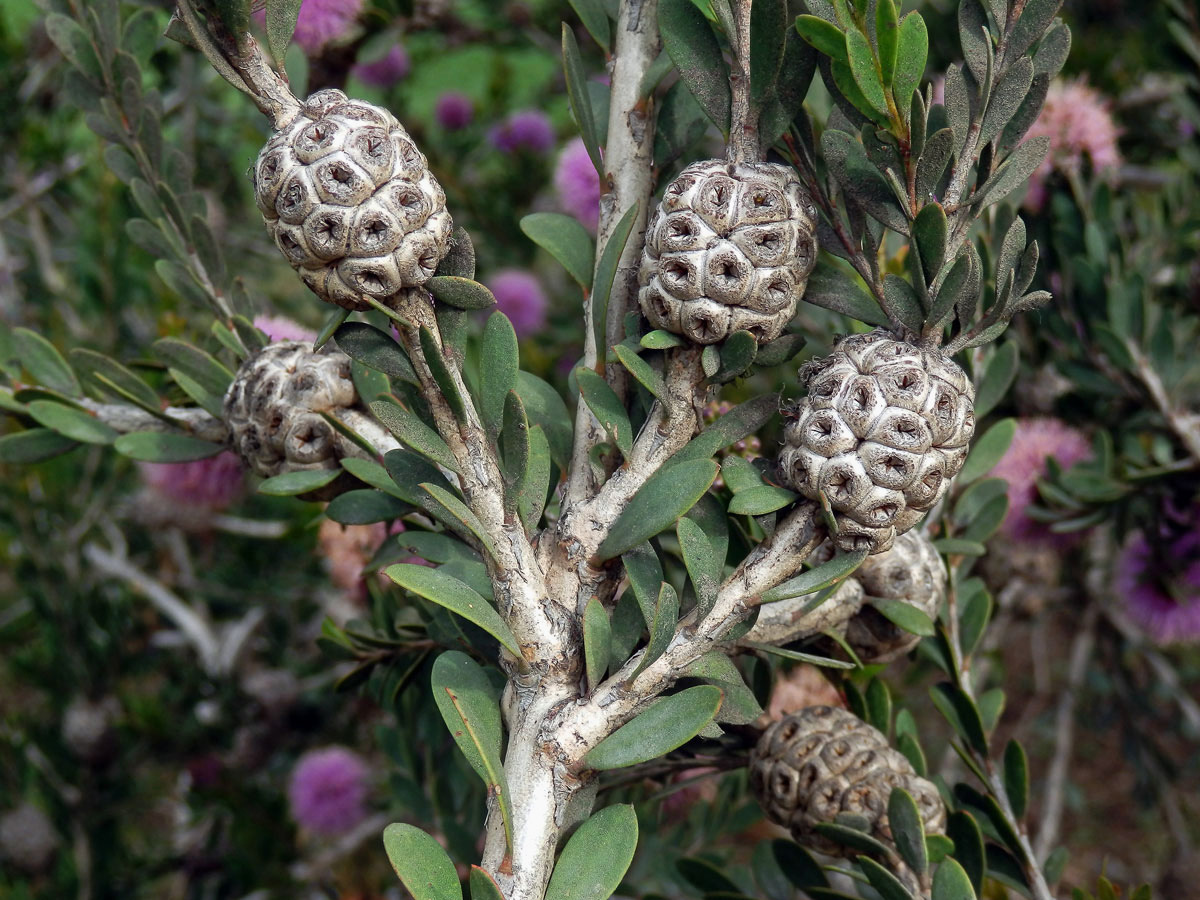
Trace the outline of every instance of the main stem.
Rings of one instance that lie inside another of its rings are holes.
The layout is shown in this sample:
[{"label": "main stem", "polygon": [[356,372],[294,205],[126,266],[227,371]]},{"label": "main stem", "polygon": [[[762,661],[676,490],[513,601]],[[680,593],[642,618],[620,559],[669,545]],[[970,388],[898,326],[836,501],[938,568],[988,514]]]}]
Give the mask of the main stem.
[{"label": "main stem", "polygon": [[731,111],[730,134],[727,149],[728,160],[733,163],[750,163],[760,161],[761,152],[759,141],[757,115],[751,104],[750,36],[752,0],[734,0],[734,12],[737,34],[732,37],[735,49],[731,77]]}]

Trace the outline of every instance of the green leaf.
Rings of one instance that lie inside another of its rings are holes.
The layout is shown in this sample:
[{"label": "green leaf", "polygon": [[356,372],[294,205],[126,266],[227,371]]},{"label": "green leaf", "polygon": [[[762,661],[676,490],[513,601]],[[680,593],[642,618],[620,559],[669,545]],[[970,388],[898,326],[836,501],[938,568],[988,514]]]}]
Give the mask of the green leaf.
[{"label": "green leaf", "polygon": [[948,682],[943,682],[933,686],[930,690],[930,695],[935,705],[961,738],[980,755],[987,756],[987,739],[979,711],[974,702],[968,695]]},{"label": "green leaf", "polygon": [[978,590],[965,596],[965,585],[960,588],[959,604],[960,608],[960,648],[964,657],[969,657],[975,652],[982,638],[992,612],[993,602],[990,594],[981,583]]},{"label": "green leaf", "polygon": [[933,878],[931,900],[976,900],[976,895],[967,873],[959,863],[952,858],[944,860],[939,866]]},{"label": "green leaf", "polygon": [[784,488],[772,485],[762,484],[737,493],[729,505],[728,512],[732,515],[764,515],[778,510],[795,502],[798,495]]},{"label": "green leaf", "polygon": [[585,821],[568,840],[559,857],[546,890],[545,900],[606,900],[615,892],[633,860],[638,840],[638,821],[633,805],[619,804],[600,810]]},{"label": "green leaf", "polygon": [[976,441],[957,478],[957,484],[964,485],[985,475],[992,470],[1008,450],[1016,431],[1016,419],[1008,418],[995,423]]},{"label": "green leaf", "polygon": [[771,842],[772,854],[786,877],[794,886],[802,890],[809,888],[828,888],[829,882],[822,867],[806,849],[789,840],[776,839]]},{"label": "green leaf", "polygon": [[1017,146],[1004,162],[996,169],[988,180],[970,198],[971,205],[981,207],[995,203],[1026,183],[1030,175],[1035,171],[1045,158],[1049,149],[1049,137],[1040,135],[1029,139]]},{"label": "green leaf", "polygon": [[223,397],[234,378],[234,374],[210,354],[184,341],[172,338],[165,338],[155,342],[153,346],[154,351],[170,368],[182,373],[197,384],[201,389],[219,399]]},{"label": "green leaf", "polygon": [[1014,27],[1009,42],[1008,53],[1010,59],[1022,54],[1044,35],[1062,5],[1063,0],[1031,0],[1025,5],[1020,17]]},{"label": "green leaf", "polygon": [[27,410],[37,423],[75,441],[83,443],[104,445],[113,443],[119,435],[118,432],[85,410],[62,403],[46,400],[34,400],[28,404]]},{"label": "green leaf", "polygon": [[321,470],[303,470],[288,472],[266,479],[258,485],[258,493],[273,496],[294,496],[316,490],[332,482],[342,474],[338,469],[325,469]]},{"label": "green leaf", "polygon": [[480,353],[479,371],[480,375],[479,396],[481,416],[489,429],[494,433],[499,431],[503,423],[504,408],[508,393],[516,388],[519,368],[519,352],[516,334],[510,320],[501,312],[497,311],[490,316],[485,327]]},{"label": "green leaf", "polygon": [[534,426],[528,430],[529,454],[525,474],[521,482],[521,488],[517,506],[519,517],[527,530],[535,530],[539,525],[549,492],[551,473],[551,453],[544,429],[540,426]]},{"label": "green leaf", "polygon": [[916,332],[921,329],[924,319],[921,302],[914,288],[899,275],[889,273],[884,276],[884,295],[888,305],[907,329]]},{"label": "green leaf", "polygon": [[960,539],[941,539],[932,542],[935,550],[942,555],[983,556],[987,551],[986,546],[977,541]]},{"label": "green leaf", "polygon": [[665,381],[662,376],[656,371],[631,348],[625,343],[614,346],[613,350],[618,359],[634,378],[654,396],[665,403],[669,401],[669,396]]},{"label": "green leaf", "polygon": [[[857,858],[857,863],[862,870],[870,884],[879,894],[882,900],[913,900],[912,896],[900,881],[885,868],[866,855]],[[888,0],[880,0],[881,3]]]},{"label": "green leaf", "polygon": [[488,533],[474,512],[453,493],[437,483],[424,483],[419,486],[423,491],[453,517],[453,521],[475,536],[494,559],[497,555],[494,546]]},{"label": "green leaf", "polygon": [[681,516],[694,506],[710,487],[718,472],[716,463],[708,459],[698,459],[664,466],[647,480],[619,515],[598,548],[597,555],[598,560],[608,560],[621,554],[669,527]]},{"label": "green leaf", "polygon": [[604,0],[569,0],[570,4],[591,36],[607,53],[610,48],[610,22],[605,7]]},{"label": "green leaf", "polygon": [[1027,55],[1017,58],[993,90],[985,113],[980,131],[980,141],[990,143],[1016,114],[1029,94],[1034,74],[1034,63]]},{"label": "green leaf", "polygon": [[819,17],[805,14],[797,17],[795,25],[797,31],[804,40],[820,52],[833,59],[848,64],[848,54],[846,34],[835,25]]},{"label": "green leaf", "polygon": [[48,340],[27,328],[15,328],[12,333],[13,350],[18,360],[33,378],[36,384],[49,388],[68,397],[80,397],[84,393],[74,373],[66,361]]},{"label": "green leaf", "polygon": [[601,178],[603,178],[604,168],[600,153],[601,140],[595,116],[587,89],[587,79],[578,45],[573,31],[567,23],[563,21],[561,32],[561,42],[564,70],[570,108],[580,131],[583,142],[589,156]]},{"label": "green leaf", "polygon": [[469,278],[445,275],[431,277],[425,285],[437,301],[463,310],[475,310],[488,309],[496,304],[496,299],[487,287]]},{"label": "green leaf", "polygon": [[717,37],[708,21],[690,0],[660,0],[658,7],[658,24],[664,48],[679,71],[682,80],[708,117],[724,134],[728,134],[731,105],[728,70]]},{"label": "green leaf", "polygon": [[946,835],[954,842],[954,857],[963,866],[974,889],[978,892],[982,890],[983,882],[986,869],[986,855],[984,837],[980,828],[974,817],[968,812],[959,810],[950,814],[947,821]]},{"label": "green leaf", "polygon": [[52,458],[74,449],[79,443],[52,430],[44,428],[35,428],[0,436],[0,463],[15,464],[29,464]]},{"label": "green leaf", "polygon": [[750,93],[752,114],[762,110],[767,100],[774,94],[784,56],[785,44],[788,38],[788,4],[783,0],[758,0],[750,9]]},{"label": "green leaf", "polygon": [[632,426],[623,404],[604,378],[591,369],[580,367],[575,373],[582,399],[608,433],[622,454],[627,458],[631,455],[633,444]]},{"label": "green leaf", "polygon": [[413,825],[392,823],[383,831],[383,842],[391,865],[414,900],[463,900],[457,873],[452,862],[440,844],[431,836]]},{"label": "green leaf", "polygon": [[923,637],[931,637],[935,632],[933,622],[924,611],[904,601],[884,598],[870,598],[870,604],[886,618],[898,627],[907,632]]},{"label": "green leaf", "polygon": [[159,432],[132,432],[118,437],[114,443],[115,450],[120,454],[139,461],[172,463],[181,462],[188,462],[215,456],[225,449],[224,445],[218,444],[179,434]]},{"label": "green leaf", "polygon": [[314,351],[320,350],[328,342],[347,320],[351,310],[343,308],[336,308],[329,316],[323,325],[313,345]]},{"label": "green leaf", "polygon": [[998,347],[988,363],[982,379],[976,391],[975,412],[977,420],[982,420],[999,402],[1007,393],[1016,376],[1019,366],[1019,347],[1017,341],[1007,341]]},{"label": "green leaf", "polygon": [[101,390],[110,393],[116,392],[120,398],[130,400],[145,408],[159,410],[161,405],[158,395],[148,384],[123,365],[99,353],[81,348],[73,348],[69,354],[70,360],[78,373],[85,382],[90,380]]},{"label": "green leaf", "polygon": [[597,597],[591,597],[586,605],[583,620],[585,667],[589,690],[594,691],[599,684],[609,664],[609,655],[611,647],[611,625],[608,614],[603,605]]},{"label": "green leaf", "polygon": [[376,490],[360,489],[345,492],[334,498],[325,509],[325,514],[331,519],[344,525],[364,525],[394,520],[412,511],[412,507],[397,498]]},{"label": "green leaf", "polygon": [[438,339],[428,327],[422,325],[419,329],[419,339],[422,355],[433,379],[446,403],[460,424],[467,420],[465,403],[450,370],[450,365],[444,354]]},{"label": "green leaf", "polygon": [[743,375],[755,361],[758,348],[757,340],[749,331],[739,330],[730,335],[721,346],[721,367],[712,378],[713,382],[719,384],[726,383]]},{"label": "green leaf", "polygon": [[676,524],[677,534],[686,568],[696,593],[697,622],[701,622],[715,604],[723,573],[723,559],[719,558],[711,542],[699,524],[684,515]]},{"label": "green leaf", "polygon": [[560,213],[541,212],[530,214],[522,218],[519,224],[523,233],[555,258],[585,291],[591,290],[593,267],[595,253],[592,239],[582,224],[572,217]]},{"label": "green leaf", "polygon": [[621,257],[638,216],[640,205],[635,202],[624,213],[605,243],[595,270],[592,292],[592,326],[597,350],[597,366],[605,364],[607,343],[606,328],[608,302]]},{"label": "green leaf", "polygon": [[840,268],[820,259],[809,279],[804,298],[809,303],[850,317],[871,325],[887,327],[889,321],[875,298],[865,292],[860,283]]},{"label": "green leaf", "polygon": [[524,483],[529,463],[530,448],[529,425],[523,406],[515,391],[510,391],[505,401],[504,422],[499,438],[500,455],[506,483],[505,498],[505,510],[507,516],[512,514],[525,492]]},{"label": "green leaf", "polygon": [[[658,589],[652,612],[647,618],[649,633],[649,642],[637,666],[629,679],[630,684],[651,664],[661,657],[671,643],[679,617],[679,600],[675,589],[668,583],[662,582]],[[644,616],[648,611],[643,609]]]},{"label": "green leaf", "polygon": [[912,225],[912,236],[919,253],[927,284],[932,284],[940,271],[945,260],[947,237],[947,222],[945,213],[940,203],[932,202],[924,206],[918,213]]},{"label": "green leaf", "polygon": [[813,829],[819,834],[837,843],[865,854],[870,854],[886,859],[890,852],[887,846],[863,831],[844,825],[831,822],[817,824]]},{"label": "green leaf", "polygon": [[1006,746],[1004,757],[1004,784],[1009,803],[1014,815],[1018,819],[1023,819],[1028,806],[1029,784],[1028,761],[1023,747],[1017,740],[1011,739]]},{"label": "green leaf", "polygon": [[643,348],[654,350],[663,350],[675,347],[682,346],[685,342],[683,338],[669,332],[661,330],[654,330],[641,337],[640,343]]},{"label": "green leaf", "polygon": [[662,566],[654,549],[648,542],[643,542],[624,553],[622,558],[632,591],[637,601],[647,628],[652,631],[655,618],[655,612],[661,586],[664,582]]},{"label": "green leaf", "polygon": [[895,75],[899,54],[900,24],[895,0],[877,0],[875,27],[875,34],[882,78],[885,87],[891,87]]},{"label": "green leaf", "polygon": [[911,870],[921,876],[927,871],[929,863],[926,845],[923,821],[915,802],[910,794],[900,788],[893,788],[888,800],[888,818],[894,842],[901,857]]},{"label": "green leaf", "polygon": [[471,900],[505,900],[501,891],[491,875],[479,866],[472,865],[469,880]]},{"label": "green leaf", "polygon": [[432,666],[430,680],[435,702],[449,731],[470,765],[488,787],[489,793],[500,797],[508,843],[511,850],[511,807],[505,774],[501,760],[503,729],[500,705],[500,692],[484,668],[466,654],[458,651],[448,651],[437,657]]},{"label": "green leaf", "polygon": [[862,564],[867,556],[867,551],[854,551],[854,552],[837,555],[828,561],[811,569],[764,592],[761,596],[759,603],[770,603],[794,598],[819,591],[843,580]]},{"label": "green leaf", "polygon": [[884,116],[888,116],[888,108],[883,85],[872,48],[864,34],[855,27],[846,32],[846,42],[849,66],[855,81],[866,99],[874,110]]},{"label": "green leaf", "polygon": [[517,381],[517,392],[521,399],[531,423],[543,427],[550,448],[552,459],[561,471],[566,471],[569,465],[573,436],[573,421],[562,398],[552,386],[536,376],[524,371],[519,371]]},{"label": "green leaf", "polygon": [[419,486],[424,483],[436,484],[446,490],[451,490],[450,484],[438,468],[426,458],[409,450],[401,448],[387,452],[384,457],[384,466],[395,488],[390,492],[410,503],[421,506],[429,496]]},{"label": "green leaf", "polygon": [[652,760],[668,753],[691,740],[714,718],[721,704],[722,694],[720,688],[710,685],[697,685],[659,700],[594,747],[585,758],[585,763],[591,768],[605,770],[620,768]]},{"label": "green leaf", "polygon": [[402,587],[467,619],[493,636],[516,657],[521,658],[521,652],[517,640],[508,626],[492,606],[480,594],[463,582],[437,569],[411,564],[395,564],[385,569],[385,574]]},{"label": "green leaf", "polygon": [[714,422],[670,458],[669,464],[679,463],[688,460],[708,459],[720,450],[756,432],[779,411],[779,394],[773,393],[760,396],[739,405]]},{"label": "green leaf", "polygon": [[368,405],[374,415],[393,435],[408,447],[440,466],[453,472],[459,472],[458,463],[450,449],[438,434],[413,413],[390,401],[381,400],[372,402]]},{"label": "green leaf", "polygon": [[456,226],[452,233],[447,253],[437,268],[435,277],[446,276],[470,279],[475,278],[476,256],[473,244],[469,234],[462,226]]},{"label": "green leaf", "polygon": [[735,663],[722,650],[713,650],[706,653],[684,670],[685,677],[702,679],[721,688],[724,692],[723,702],[716,718],[718,722],[740,725],[748,724],[755,721],[764,712]]}]

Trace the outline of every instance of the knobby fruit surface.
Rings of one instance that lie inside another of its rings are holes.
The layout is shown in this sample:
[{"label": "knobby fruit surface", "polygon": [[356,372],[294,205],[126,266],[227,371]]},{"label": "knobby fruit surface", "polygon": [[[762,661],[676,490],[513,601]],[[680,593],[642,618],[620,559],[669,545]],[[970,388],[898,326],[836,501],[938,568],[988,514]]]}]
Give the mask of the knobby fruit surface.
[{"label": "knobby fruit surface", "polygon": [[913,796],[928,834],[944,831],[946,811],[934,784],[918,776],[902,754],[888,745],[885,735],[842,708],[812,705],[772,724],[760,738],[750,757],[750,781],[752,789],[769,820],[789,829],[796,842],[829,855],[842,856],[852,852],[814,831],[815,826],[846,814],[856,816],[874,838],[891,843],[892,834],[886,813],[892,789],[901,787]]},{"label": "knobby fruit surface", "polygon": [[340,90],[326,89],[310,96],[295,119],[266,142],[254,168],[254,196],[273,240],[307,286],[324,300],[355,311],[370,308],[363,295],[382,300],[407,287],[419,286],[431,278],[448,249],[453,225],[442,190],[419,149],[398,121],[384,108],[346,97]]},{"label": "knobby fruit surface", "polygon": [[652,326],[683,336],[697,344],[714,344],[741,330],[749,331],[761,344],[779,337],[792,317],[816,260],[815,209],[790,167],[770,163],[736,164],[720,160],[705,160],[688,165],[669,185],[649,224],[639,270],[639,305]]},{"label": "knobby fruit surface", "polygon": [[808,395],[786,412],[785,445],[778,462],[782,481],[810,500],[827,499],[837,524],[836,545],[845,550],[867,549],[874,554],[889,549],[895,537],[911,528],[945,495],[951,479],[961,470],[975,426],[974,387],[961,368],[937,349],[923,350],[883,330],[841,338],[830,355],[804,364],[799,373]]}]

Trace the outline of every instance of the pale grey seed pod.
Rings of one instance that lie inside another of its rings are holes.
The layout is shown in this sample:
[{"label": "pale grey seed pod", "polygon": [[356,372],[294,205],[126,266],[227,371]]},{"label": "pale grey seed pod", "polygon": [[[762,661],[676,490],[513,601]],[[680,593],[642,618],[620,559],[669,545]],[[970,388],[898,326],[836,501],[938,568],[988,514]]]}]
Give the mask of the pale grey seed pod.
[{"label": "pale grey seed pod", "polygon": [[362,451],[334,429],[321,413],[337,416],[339,412],[359,408],[360,402],[351,377],[350,358],[328,347],[314,352],[308,342],[284,341],[271,344],[244,361],[224,398],[225,419],[229,427],[232,447],[254,473],[264,478],[290,471],[309,469],[336,469],[345,455],[362,455]]},{"label": "pale grey seed pod", "polygon": [[696,344],[718,343],[737,330],[748,330],[761,344],[779,337],[794,313],[816,259],[815,210],[790,167],[767,163],[734,163],[708,159],[688,166],[665,190],[663,200],[649,222],[639,273],[639,305],[652,326],[684,336]]},{"label": "pale grey seed pod", "polygon": [[15,868],[27,874],[35,875],[46,871],[53,862],[60,845],[60,838],[52,822],[42,809],[26,803],[0,816],[0,856]]},{"label": "pale grey seed pod", "polygon": [[60,725],[60,731],[64,743],[72,754],[84,761],[98,766],[110,761],[116,750],[116,736],[114,720],[119,708],[115,698],[109,697],[97,701],[81,696],[74,699],[65,710]]},{"label": "pale grey seed pod", "polygon": [[316,93],[305,102],[299,115],[265,144],[254,169],[255,199],[274,242],[305,284],[324,300],[351,309],[368,309],[364,294],[383,301],[403,289],[426,283],[448,250],[453,224],[445,205],[445,195],[418,148],[397,120],[385,109],[347,98],[341,91],[331,89]]},{"label": "pale grey seed pod", "polygon": [[890,548],[895,537],[913,526],[947,492],[950,480],[962,467],[974,429],[974,388],[960,368],[937,349],[922,350],[880,329],[840,339],[829,356],[806,363],[799,373],[809,393],[791,409],[779,462],[780,476],[787,485],[813,501],[823,492],[835,513],[838,546],[846,550],[867,549],[876,554]]},{"label": "pale grey seed pod", "polygon": [[815,826],[849,813],[865,821],[870,834],[881,842],[893,842],[887,815],[887,803],[893,788],[899,787],[913,795],[928,834],[943,832],[947,815],[935,785],[917,775],[905,757],[889,746],[885,736],[844,709],[827,706],[807,707],[774,723],[764,732],[751,754],[749,770],[751,788],[769,820],[788,829],[799,844],[830,855],[847,855],[848,849],[816,833]]}]

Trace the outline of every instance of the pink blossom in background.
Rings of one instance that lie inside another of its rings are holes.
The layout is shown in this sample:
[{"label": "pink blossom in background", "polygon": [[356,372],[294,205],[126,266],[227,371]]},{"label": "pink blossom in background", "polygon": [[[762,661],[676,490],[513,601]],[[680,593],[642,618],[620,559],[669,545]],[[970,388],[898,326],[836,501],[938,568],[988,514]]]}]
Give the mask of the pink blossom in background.
[{"label": "pink blossom in background", "polygon": [[555,140],[552,126],[548,117],[542,112],[535,110],[526,110],[513,113],[503,122],[489,130],[488,138],[492,145],[503,152],[511,154],[522,150],[539,154],[547,153],[552,149]]},{"label": "pink blossom in background", "polygon": [[190,510],[216,512],[229,508],[242,494],[245,487],[244,467],[240,459],[231,451],[224,451],[216,455],[205,459],[182,463],[139,463],[139,470],[143,481],[153,492]]},{"label": "pink blossom in background", "polygon": [[1165,644],[1200,641],[1200,531],[1193,531],[1179,538],[1153,546],[1142,532],[1136,532],[1129,537],[1117,560],[1115,578],[1116,593],[1126,612],[1156,643]]},{"label": "pink blossom in background", "polygon": [[1031,210],[1039,210],[1045,201],[1048,181],[1053,173],[1077,174],[1083,171],[1085,156],[1094,171],[1109,174],[1122,162],[1118,147],[1119,130],[1111,116],[1110,102],[1081,78],[1073,80],[1056,80],[1050,86],[1043,110],[1024,140],[1044,135],[1051,141],[1048,156],[1032,174],[1024,205]]},{"label": "pink blossom in background", "polygon": [[347,832],[363,822],[368,814],[367,804],[370,770],[363,758],[347,748],[335,746],[308,752],[299,759],[290,777],[288,795],[292,816],[299,825],[309,830],[326,835],[335,835]]},{"label": "pink blossom in background", "polygon": [[402,45],[396,44],[382,57],[373,61],[356,64],[352,70],[353,74],[364,83],[375,87],[384,88],[391,87],[406,77],[410,69],[410,57]]},{"label": "pink blossom in background", "polygon": [[564,210],[577,219],[593,234],[597,231],[601,191],[599,175],[587,152],[586,146],[581,138],[576,138],[569,142],[560,154],[555,169],[553,180],[559,204]]},{"label": "pink blossom in background", "polygon": [[254,326],[266,334],[269,342],[273,343],[283,341],[315,341],[318,332],[307,328],[286,317],[280,316],[267,316],[261,315],[255,317],[253,321]]},{"label": "pink blossom in background", "polygon": [[[309,56],[316,55],[326,44],[343,37],[354,23],[363,8],[363,0],[303,0],[292,40]],[[260,11],[254,14],[256,20],[261,27],[265,20],[265,13]]]},{"label": "pink blossom in background", "polygon": [[527,337],[537,333],[544,327],[548,308],[548,300],[537,278],[527,270],[507,269],[496,272],[485,283],[496,298],[498,309],[510,319],[518,337]]},{"label": "pink blossom in background", "polygon": [[317,541],[318,554],[323,557],[332,583],[353,599],[360,599],[366,595],[366,587],[363,576],[365,567],[382,545],[388,534],[387,526],[381,522],[367,525],[343,525],[326,518],[319,527]]},{"label": "pink blossom in background", "polygon": [[1051,456],[1065,469],[1091,456],[1090,444],[1083,434],[1060,420],[1047,417],[1019,418],[1013,440],[1007,452],[992,470],[989,476],[1005,479],[1008,483],[1009,509],[1003,525],[1004,532],[1013,540],[1030,543],[1049,541],[1061,547],[1069,546],[1076,537],[1071,534],[1052,533],[1047,526],[1030,518],[1025,511],[1038,499],[1036,480],[1047,472],[1046,459]]},{"label": "pink blossom in background", "polygon": [[464,94],[456,91],[449,91],[440,95],[437,99],[434,112],[435,120],[440,126],[448,131],[455,131],[463,129],[472,121],[474,114],[474,106],[472,100]]}]

